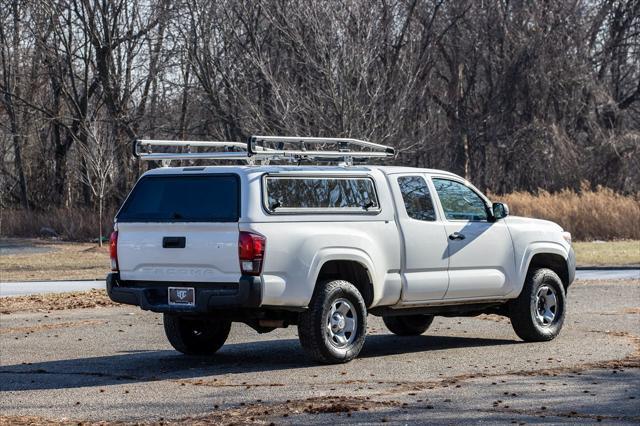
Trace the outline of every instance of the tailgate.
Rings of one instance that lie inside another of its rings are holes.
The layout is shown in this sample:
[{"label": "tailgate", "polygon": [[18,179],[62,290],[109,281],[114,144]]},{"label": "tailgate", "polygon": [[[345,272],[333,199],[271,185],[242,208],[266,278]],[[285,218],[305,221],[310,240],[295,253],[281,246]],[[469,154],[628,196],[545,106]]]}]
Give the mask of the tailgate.
[{"label": "tailgate", "polygon": [[216,282],[221,283],[238,282],[241,275],[238,255],[240,180],[236,174],[182,174],[169,174],[147,175],[140,179],[116,216],[118,233],[117,248],[118,263],[121,280],[179,282]]},{"label": "tailgate", "polygon": [[238,236],[239,232],[237,223],[190,223],[186,224],[174,223],[157,224],[151,223],[118,223],[118,260],[121,280],[133,280],[179,282],[238,282],[240,274],[238,255]]}]

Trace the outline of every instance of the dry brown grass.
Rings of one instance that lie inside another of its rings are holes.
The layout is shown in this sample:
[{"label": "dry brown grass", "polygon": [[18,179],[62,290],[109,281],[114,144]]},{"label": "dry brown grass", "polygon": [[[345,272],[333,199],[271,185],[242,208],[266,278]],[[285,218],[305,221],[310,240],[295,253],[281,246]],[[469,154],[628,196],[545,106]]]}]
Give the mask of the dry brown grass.
[{"label": "dry brown grass", "polygon": [[492,196],[493,199],[506,202],[514,215],[531,217],[550,220],[559,224],[566,230],[571,232],[575,240],[581,241],[627,239],[634,240],[640,240],[640,195],[632,196],[624,196],[606,188],[599,187],[594,191],[585,191],[577,192],[566,190],[553,194],[542,190],[537,194],[518,192],[502,196]]},{"label": "dry brown grass", "polygon": [[[506,202],[514,215],[518,215],[551,220],[558,223],[573,234],[574,240],[587,241],[593,240],[640,239],[640,193],[633,196],[626,196],[616,193],[610,189],[599,187],[593,192],[585,185],[581,191],[565,190],[553,194],[542,190],[535,194],[524,192],[517,192],[501,196],[493,195],[489,198]],[[86,241],[97,239],[98,223],[96,212],[90,210],[74,209],[51,209],[44,212],[26,212],[22,210],[8,210],[0,211],[0,236],[31,238],[40,236],[40,229],[44,227],[53,229],[61,237],[66,240]],[[115,209],[110,209],[104,216],[103,234],[108,235]]]},{"label": "dry brown grass", "polygon": [[3,254],[0,258],[0,282],[15,281],[86,279],[104,279],[110,268],[108,249],[107,244],[100,248],[95,244],[37,240],[22,240],[7,239],[3,241],[51,250],[43,253]]},{"label": "dry brown grass", "polygon": [[581,266],[626,265],[640,265],[640,241],[634,240],[626,241],[592,242],[577,242],[573,243],[576,254],[577,264]]},{"label": "dry brown grass", "polygon": [[[85,241],[96,240],[99,234],[98,217],[97,213],[91,210],[75,208],[71,209],[61,208],[52,208],[45,211],[28,211],[17,209],[11,210],[5,209],[0,211],[0,236],[9,237],[33,238],[50,235],[44,235],[40,232],[42,228],[50,228],[60,237],[66,240]],[[104,212],[103,223],[103,236],[109,236],[115,211],[111,209]]]}]

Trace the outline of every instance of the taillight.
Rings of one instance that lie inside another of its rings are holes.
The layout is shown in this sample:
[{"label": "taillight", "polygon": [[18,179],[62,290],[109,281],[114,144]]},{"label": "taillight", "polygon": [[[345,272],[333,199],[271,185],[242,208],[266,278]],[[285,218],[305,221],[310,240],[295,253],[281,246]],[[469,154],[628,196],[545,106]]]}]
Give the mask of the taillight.
[{"label": "taillight", "polygon": [[251,275],[259,275],[261,274],[266,242],[266,238],[261,235],[242,231],[239,235],[239,239],[238,243],[240,267],[242,274]]},{"label": "taillight", "polygon": [[119,267],[118,268],[117,247],[118,235],[118,231],[113,231],[110,236],[109,247],[110,256],[111,264],[111,271],[118,271]]}]

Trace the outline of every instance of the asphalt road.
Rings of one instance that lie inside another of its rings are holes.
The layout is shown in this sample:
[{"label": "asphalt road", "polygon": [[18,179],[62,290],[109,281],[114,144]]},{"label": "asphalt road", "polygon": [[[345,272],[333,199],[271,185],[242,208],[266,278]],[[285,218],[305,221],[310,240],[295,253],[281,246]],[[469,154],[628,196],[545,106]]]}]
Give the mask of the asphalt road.
[{"label": "asphalt road", "polygon": [[507,319],[490,316],[471,318],[438,318],[424,336],[403,338],[390,335],[378,318],[369,317],[369,334],[360,358],[346,365],[322,366],[308,361],[298,344],[295,326],[260,336],[244,325],[234,325],[229,341],[215,356],[206,358],[186,357],[172,351],[164,336],[160,316],[131,307],[106,308],[2,315],[0,325],[0,423],[12,423],[27,415],[32,423],[43,419],[83,421],[161,421],[285,424],[388,423],[523,423],[538,424],[567,422],[640,424],[640,283],[612,281],[608,284],[579,282],[570,289],[568,315],[561,337],[549,343],[523,343],[516,338]]},{"label": "asphalt road", "polygon": [[576,279],[583,280],[608,280],[627,279],[631,279],[640,280],[640,269],[626,269],[620,270],[613,269],[609,270],[580,270],[576,271]]},{"label": "asphalt road", "polygon": [[[105,288],[105,282],[100,280],[92,280],[88,281],[48,281],[38,282],[34,281],[20,282],[0,282],[0,297],[25,295],[62,292],[83,291],[100,288]],[[640,280],[640,269],[636,269],[614,270],[578,270],[575,277],[580,280],[606,280],[635,279]]]}]

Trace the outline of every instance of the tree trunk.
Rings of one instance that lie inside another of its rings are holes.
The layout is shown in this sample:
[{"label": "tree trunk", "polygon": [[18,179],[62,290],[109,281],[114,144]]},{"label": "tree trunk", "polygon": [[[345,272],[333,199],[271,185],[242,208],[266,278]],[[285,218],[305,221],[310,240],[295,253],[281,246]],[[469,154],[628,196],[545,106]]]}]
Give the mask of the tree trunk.
[{"label": "tree trunk", "polygon": [[24,170],[22,158],[21,143],[21,137],[17,134],[17,130],[13,131],[14,127],[12,122],[13,141],[15,158],[15,165],[16,171],[19,177],[20,197],[21,203],[26,210],[29,210],[30,206],[29,205],[26,180]]},{"label": "tree trunk", "polygon": [[104,198],[102,194],[99,197],[99,237],[98,239],[99,243],[99,247],[103,246],[102,238],[103,234],[103,200]]},{"label": "tree trunk", "polygon": [[[10,89],[5,92],[5,106],[10,119],[10,125],[12,137],[15,159],[15,168],[19,179],[20,195],[20,199],[21,203],[25,209],[29,209],[29,204],[26,180],[22,155],[22,138],[19,130],[18,119],[14,104],[14,96],[20,99],[20,82],[17,76],[18,70],[19,56],[17,53],[19,50],[19,37],[21,33],[19,12],[18,8],[19,2],[15,0],[12,3],[13,25],[13,38],[12,42],[13,48],[13,55],[12,62],[9,66],[10,71],[9,76],[5,75],[5,80],[8,84],[12,73],[15,80],[11,83],[7,85]],[[3,63],[6,63],[7,59],[3,57]],[[8,72],[5,68],[4,73]]]}]

